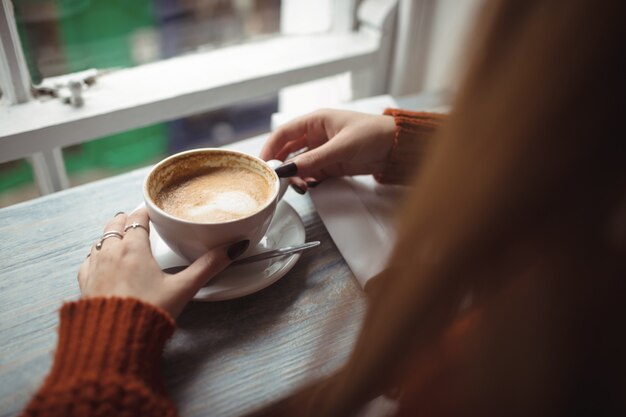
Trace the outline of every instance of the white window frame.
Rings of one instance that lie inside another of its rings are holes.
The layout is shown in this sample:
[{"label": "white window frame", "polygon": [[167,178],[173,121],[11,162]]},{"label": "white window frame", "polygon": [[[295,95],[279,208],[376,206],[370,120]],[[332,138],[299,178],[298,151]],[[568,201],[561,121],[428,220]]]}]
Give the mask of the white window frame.
[{"label": "white window frame", "polygon": [[30,95],[30,80],[16,29],[11,0],[2,0],[0,12],[0,66],[0,85],[4,94],[4,105],[0,105],[0,163],[25,157],[31,158],[41,195],[67,188],[68,183],[61,152],[63,147],[81,143],[103,136],[211,110],[278,91],[285,87],[345,72],[352,72],[356,98],[386,93],[388,88],[398,0],[345,0],[333,2],[333,30],[324,34],[286,36],[189,55],[113,72],[99,78],[94,86],[83,92],[83,107],[72,107],[57,100],[39,101]]}]

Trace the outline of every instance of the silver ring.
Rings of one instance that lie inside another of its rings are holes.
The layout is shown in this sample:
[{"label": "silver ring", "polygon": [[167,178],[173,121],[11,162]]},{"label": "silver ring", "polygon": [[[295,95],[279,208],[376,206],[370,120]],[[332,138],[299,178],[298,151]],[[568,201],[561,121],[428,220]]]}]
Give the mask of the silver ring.
[{"label": "silver ring", "polygon": [[101,237],[101,239],[110,237],[115,236],[120,238],[121,240],[124,236],[122,232],[114,231],[105,231]]},{"label": "silver ring", "polygon": [[105,240],[111,237],[116,237],[120,239],[123,239],[123,234],[117,231],[105,231],[105,232],[101,237],[99,241],[97,242],[95,246],[96,250],[100,250],[102,247],[104,240]]},{"label": "silver ring", "polygon": [[137,223],[138,222],[133,222],[132,224],[125,226],[124,231],[125,232],[130,229],[132,228],[133,229],[140,228],[144,230],[149,233],[149,232],[148,228],[147,228],[141,224]]}]

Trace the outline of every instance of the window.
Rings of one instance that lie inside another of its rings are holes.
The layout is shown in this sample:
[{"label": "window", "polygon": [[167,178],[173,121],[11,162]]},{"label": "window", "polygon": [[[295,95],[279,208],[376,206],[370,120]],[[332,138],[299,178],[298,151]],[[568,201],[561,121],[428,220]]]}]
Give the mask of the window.
[{"label": "window", "polygon": [[[397,1],[363,0],[357,8],[357,0],[316,1],[292,0],[141,0],[132,3],[119,0],[15,0],[16,22],[10,0],[2,0],[4,16],[0,26],[2,37],[0,84],[4,92],[0,116],[0,163],[27,158],[35,166],[34,175],[43,193],[67,187],[66,168],[73,172],[79,168],[72,163],[88,152],[104,155],[104,150],[88,151],[102,143],[102,137],[112,137],[112,149],[132,148],[124,155],[158,157],[158,152],[171,152],[190,145],[183,140],[173,147],[170,138],[215,138],[215,144],[238,139],[270,126],[260,127],[251,115],[264,119],[278,108],[278,93],[286,87],[338,74],[362,74],[378,70],[377,80],[386,79],[379,64],[390,60],[380,58],[389,52],[389,27]],[[386,91],[359,75],[359,95],[363,96]],[[29,94],[30,78],[44,86],[35,98],[19,99],[20,85]],[[233,112],[250,122],[246,127],[229,125]],[[317,23],[316,27],[304,30],[304,23]],[[305,9],[304,17],[293,18]]]},{"label": "window", "polygon": [[206,49],[215,48],[279,34],[281,4],[280,0],[211,0],[207,1],[185,0],[135,0],[131,2],[120,0],[14,0],[15,17],[32,80],[37,84],[44,78],[95,68],[131,67]]},{"label": "window", "polygon": [[[181,55],[280,35],[280,0],[214,1],[137,0],[132,2],[100,0],[22,0],[14,2],[16,21],[30,76],[35,84],[39,84],[45,79],[92,69],[128,68]],[[102,137],[95,140],[62,149],[63,161],[70,186],[154,162],[169,153],[200,146],[217,146],[267,131],[271,114],[277,110],[277,96],[273,95],[226,108]],[[21,191],[3,198],[8,203],[33,195],[33,177],[29,161],[23,160],[18,164],[10,162],[0,167],[0,192],[17,188]],[[247,118],[236,119],[243,112],[247,112]],[[113,23],[103,26],[103,20]]]}]

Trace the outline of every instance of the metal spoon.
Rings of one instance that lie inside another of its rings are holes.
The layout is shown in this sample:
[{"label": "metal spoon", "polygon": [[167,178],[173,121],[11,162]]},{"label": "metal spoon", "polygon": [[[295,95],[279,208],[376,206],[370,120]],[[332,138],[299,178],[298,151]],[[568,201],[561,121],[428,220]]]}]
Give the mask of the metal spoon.
[{"label": "metal spoon", "polygon": [[[231,265],[245,264],[280,256],[288,255],[318,246],[320,245],[320,241],[311,241],[299,245],[289,246],[259,253],[251,256],[234,261]],[[183,266],[175,266],[164,269],[163,271],[167,273],[176,273],[186,268],[188,265]]]},{"label": "metal spoon", "polygon": [[233,262],[233,264],[242,264],[254,262],[271,258],[290,254],[302,251],[311,248],[318,246],[320,243],[320,241],[311,241],[313,242],[308,242],[298,245],[290,246],[268,251],[256,254],[245,258],[239,259]]}]

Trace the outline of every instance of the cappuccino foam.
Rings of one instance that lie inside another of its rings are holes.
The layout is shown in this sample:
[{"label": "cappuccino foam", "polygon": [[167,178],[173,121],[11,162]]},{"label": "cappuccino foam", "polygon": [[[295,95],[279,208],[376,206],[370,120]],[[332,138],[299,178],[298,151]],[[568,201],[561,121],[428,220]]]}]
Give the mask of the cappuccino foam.
[{"label": "cappuccino foam", "polygon": [[168,186],[157,195],[156,202],[164,211],[176,217],[195,222],[210,223],[230,221],[250,215],[262,208],[267,202],[272,193],[272,188],[265,178],[251,170],[241,167],[216,167],[206,169],[197,175],[180,181]]}]

